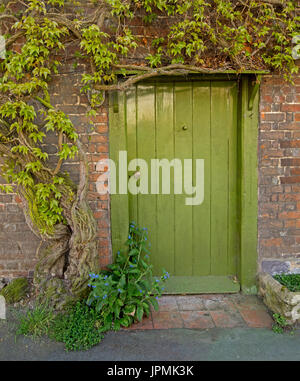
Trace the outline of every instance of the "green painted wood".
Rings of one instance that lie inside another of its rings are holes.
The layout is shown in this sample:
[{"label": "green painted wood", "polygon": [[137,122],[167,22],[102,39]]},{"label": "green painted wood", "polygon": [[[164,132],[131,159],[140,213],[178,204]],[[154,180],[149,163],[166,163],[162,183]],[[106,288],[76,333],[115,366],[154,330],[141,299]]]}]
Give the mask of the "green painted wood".
[{"label": "green painted wood", "polygon": [[[174,90],[174,151],[175,157],[181,160],[188,159],[192,157],[193,136],[192,113],[192,87],[190,83],[175,83]],[[174,210],[175,208],[175,275],[193,275],[193,231],[192,224],[193,220],[192,216],[193,210],[193,206],[186,206],[185,204],[186,194],[175,194]]]},{"label": "green painted wood", "polygon": [[[238,219],[237,212],[237,86],[234,81],[196,81],[188,83],[184,82],[140,84],[128,92],[125,100],[119,99],[119,114],[124,113],[124,121],[119,115],[110,117],[110,139],[112,158],[116,157],[116,152],[122,147],[127,147],[129,160],[136,157],[146,160],[150,169],[150,160],[154,158],[181,159],[199,158],[205,160],[205,195],[203,204],[192,207],[185,205],[186,194],[178,195],[147,194],[129,195],[129,201],[112,195],[112,236],[114,248],[118,246],[124,233],[124,228],[120,225],[124,219],[120,218],[120,211],[128,208],[126,220],[136,220],[140,226],[148,227],[150,234],[149,239],[152,244],[152,260],[155,274],[159,275],[160,269],[164,268],[176,277],[180,289],[186,286],[185,277],[190,277],[192,284],[197,277],[210,276],[211,281],[215,276],[228,278],[228,275],[237,275],[237,258],[239,254],[237,223]],[[197,292],[207,292],[208,288],[200,286],[203,282],[199,280]],[[117,129],[123,124],[126,137]],[[216,282],[216,292],[232,292],[221,290]],[[150,186],[150,170],[148,176]],[[121,230],[116,234],[115,229]],[[234,290],[239,287],[235,284]]]},{"label": "green painted wood", "polygon": [[238,176],[239,178],[238,169],[238,152],[237,148],[238,140],[237,122],[238,110],[238,84],[234,81],[229,90],[228,102],[230,102],[229,108],[233,110],[231,114],[230,121],[228,121],[232,127],[230,131],[228,143],[229,147],[229,155],[228,162],[229,160],[228,183],[228,202],[229,206],[228,211],[228,251],[227,274],[233,274],[237,275],[238,258],[240,254],[239,249],[238,211]]},{"label": "green painted wood", "polygon": [[[148,165],[148,170],[150,167],[150,163],[151,159],[156,157],[156,134],[155,111],[155,87],[152,85],[139,85],[137,88],[137,135],[136,139],[137,143],[137,157],[146,161]],[[149,230],[149,234],[148,238],[151,243],[153,252],[157,252],[157,234],[157,228],[156,195],[148,194],[137,194],[138,206],[138,223],[140,227],[145,227]],[[151,183],[151,174],[149,169],[148,171],[148,190]],[[153,256],[153,265],[157,267],[157,256]]]},{"label": "green painted wood", "polygon": [[236,125],[234,115],[237,112],[235,99],[236,87],[235,82],[213,82],[211,86],[211,191],[211,274],[218,275],[229,274],[229,266],[233,261],[232,257],[236,258],[237,252],[233,250],[231,237],[236,231],[236,225],[232,226],[235,222],[232,217],[235,213],[237,207],[236,192],[236,179],[237,173],[235,169],[236,163],[236,153],[237,145],[235,140],[236,132]]},{"label": "green painted wood", "polygon": [[[127,139],[128,161],[129,163],[133,159],[137,158],[137,142],[136,138],[137,134],[137,98],[136,94],[137,90],[135,86],[132,89],[126,92],[126,117]],[[128,194],[129,202],[129,218],[130,222],[138,222],[138,210],[137,197],[130,193]]]},{"label": "green painted wood", "polygon": [[244,78],[242,82],[241,94],[240,111],[240,167],[241,178],[240,183],[240,248],[241,252],[240,259],[240,278],[243,292],[248,293],[256,293],[257,250],[257,191],[257,159],[258,125],[258,115],[259,93],[256,94],[253,100],[253,105],[252,110],[248,110],[249,94],[248,78]]},{"label": "green painted wood", "polygon": [[172,276],[166,283],[164,294],[196,294],[203,293],[207,294],[214,293],[236,293],[240,291],[240,287],[239,283],[235,282],[228,276]]},{"label": "green painted wood", "polygon": [[205,196],[202,205],[193,206],[193,275],[203,276],[211,274],[211,199],[210,195],[211,181],[211,86],[210,82],[193,82],[193,159],[199,158],[204,159],[204,190]]},{"label": "green painted wood", "polygon": [[[155,262],[154,270],[158,275],[162,268],[167,270],[171,273],[175,273],[175,258],[174,254],[175,248],[175,223],[174,200],[174,193],[173,195],[174,184],[173,175],[170,179],[170,186],[171,194],[162,194],[162,181],[163,173],[160,169],[159,183],[160,187],[157,196],[157,255],[153,256],[160,260]],[[167,159],[171,161],[174,157],[174,109],[173,94],[174,88],[172,83],[161,85],[157,83],[156,90],[156,159]]]},{"label": "green painted wood", "polygon": [[[110,136],[110,157],[116,164],[117,174],[120,168],[119,157],[119,151],[127,150],[126,133],[127,135],[125,119],[125,104],[124,93],[120,92],[121,93],[113,93],[110,95],[109,108]],[[123,248],[128,235],[129,217],[128,194],[113,194],[110,196],[111,204],[111,220],[112,242],[112,246],[113,254],[115,255],[117,251]],[[117,189],[119,189],[119,184],[117,181]],[[114,107],[117,103],[119,107]]]}]

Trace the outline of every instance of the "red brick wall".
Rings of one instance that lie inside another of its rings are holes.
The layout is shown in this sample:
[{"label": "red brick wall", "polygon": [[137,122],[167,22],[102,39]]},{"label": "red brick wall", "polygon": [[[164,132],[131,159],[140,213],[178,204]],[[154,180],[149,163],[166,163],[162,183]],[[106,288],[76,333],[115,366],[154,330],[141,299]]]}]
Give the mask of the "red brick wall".
[{"label": "red brick wall", "polygon": [[[259,139],[258,144],[258,172],[259,178],[258,207],[258,268],[270,272],[280,270],[300,271],[300,77],[296,78],[294,87],[277,76],[266,76],[263,81],[261,88]],[[111,245],[109,196],[96,194],[96,182],[100,173],[96,171],[96,164],[100,160],[108,157],[109,150],[108,133],[108,116],[107,99],[94,119],[94,128],[91,127],[85,114],[88,107],[87,95],[80,94],[80,77],[85,68],[79,65],[75,70],[72,65],[66,61],[60,75],[56,76],[50,88],[53,104],[69,114],[88,152],[90,173],[89,200],[98,224],[99,250],[99,265],[104,266],[112,260]],[[38,239],[34,237],[27,226],[16,196],[0,194],[0,276],[9,278],[23,275],[31,276],[35,263],[35,250],[38,244]],[[51,160],[56,161],[56,137],[50,136],[47,142],[47,148]],[[64,166],[70,173],[73,180],[78,182],[78,163],[69,161]]]},{"label": "red brick wall", "polygon": [[282,78],[275,76],[266,76],[263,81],[261,88],[259,140],[258,152],[259,160],[258,170],[259,174],[259,201],[258,224],[258,241],[259,261],[263,270],[271,272],[281,270],[300,271],[300,76],[296,77],[294,86],[285,82]]}]

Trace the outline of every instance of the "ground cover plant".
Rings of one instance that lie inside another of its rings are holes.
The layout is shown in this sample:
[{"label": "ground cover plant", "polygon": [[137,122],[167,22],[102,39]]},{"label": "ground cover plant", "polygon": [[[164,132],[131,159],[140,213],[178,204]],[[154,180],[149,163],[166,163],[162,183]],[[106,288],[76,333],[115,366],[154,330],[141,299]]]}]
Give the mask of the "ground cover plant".
[{"label": "ground cover plant", "polygon": [[296,292],[300,292],[300,274],[276,274],[278,275],[274,275],[274,279],[275,279],[280,283],[288,288],[289,291]]},{"label": "ground cover plant", "polygon": [[86,350],[97,344],[102,340],[104,332],[111,330],[118,330],[122,327],[127,327],[136,322],[141,321],[144,316],[149,316],[151,307],[158,311],[158,300],[164,289],[164,285],[169,276],[168,272],[164,271],[162,276],[158,277],[153,276],[149,250],[148,233],[146,228],[141,229],[134,223],[130,223],[128,239],[126,243],[127,248],[117,253],[114,263],[108,266],[108,270],[97,273],[90,273],[90,281],[89,286],[91,290],[87,298],[67,306],[63,312],[56,312],[49,303],[37,303],[34,309],[29,311],[21,317],[17,334],[28,335],[35,337],[47,335],[52,339],[64,343],[66,350]]}]

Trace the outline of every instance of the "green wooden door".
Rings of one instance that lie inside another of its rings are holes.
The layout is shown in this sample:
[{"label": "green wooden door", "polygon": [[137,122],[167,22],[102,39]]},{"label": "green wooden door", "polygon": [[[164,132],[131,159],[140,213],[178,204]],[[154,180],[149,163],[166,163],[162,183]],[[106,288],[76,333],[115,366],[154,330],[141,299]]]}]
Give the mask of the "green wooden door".
[{"label": "green wooden door", "polygon": [[[179,159],[183,164],[185,159],[193,159],[193,184],[195,184],[195,159],[204,159],[204,199],[200,205],[186,205],[187,194],[174,194],[174,180],[178,180],[171,168],[170,194],[162,194],[161,186],[159,194],[111,195],[112,238],[114,253],[126,238],[127,230],[123,228],[125,219],[137,222],[139,226],[148,228],[154,272],[158,275],[163,267],[172,275],[166,290],[171,293],[234,292],[240,290],[236,279],[239,254],[237,214],[237,83],[233,81],[193,81],[191,82],[155,83],[138,85],[125,94],[111,95],[110,136],[111,158],[118,162],[118,150],[127,150],[129,161],[136,158],[144,159],[148,165],[148,175],[149,193],[151,189],[151,159]],[[160,184],[163,179],[160,172]]]}]

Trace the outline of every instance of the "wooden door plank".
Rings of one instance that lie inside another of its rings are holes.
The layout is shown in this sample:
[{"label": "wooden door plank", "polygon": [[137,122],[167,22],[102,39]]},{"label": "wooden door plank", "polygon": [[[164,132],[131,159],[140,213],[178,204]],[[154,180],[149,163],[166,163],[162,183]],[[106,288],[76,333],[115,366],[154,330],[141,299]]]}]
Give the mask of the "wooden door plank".
[{"label": "wooden door plank", "polygon": [[[193,275],[209,275],[211,272],[211,254],[210,241],[211,237],[210,228],[210,188],[211,184],[210,175],[211,168],[210,164],[211,158],[211,139],[210,116],[211,112],[210,95],[210,82],[193,82],[193,149],[193,167],[196,159],[204,159],[204,200],[202,204],[193,206]],[[195,169],[193,176],[195,182]]]},{"label": "wooden door plank", "polygon": [[[162,194],[162,170],[160,170],[159,180],[160,188],[157,197],[157,240],[158,244],[156,253],[153,253],[154,263],[154,274],[160,274],[162,267],[173,275],[175,270],[174,261],[174,188],[173,170],[170,170],[170,190],[171,194]],[[174,158],[174,122],[173,95],[173,84],[157,84],[156,91],[156,141],[157,159],[166,159],[170,161]]]},{"label": "wooden door plank", "polygon": [[[117,179],[119,178],[118,173],[120,165],[119,160],[119,151],[127,150],[126,139],[126,125],[124,116],[125,114],[125,99],[123,92],[110,93],[109,103],[110,143],[110,157],[116,164],[116,169]],[[124,244],[127,238],[128,233],[129,219],[128,194],[118,194],[119,183],[117,180],[117,194],[110,195],[111,207],[111,220],[112,242],[112,248],[114,256],[118,250],[125,248]]]},{"label": "wooden door plank", "polygon": [[[193,228],[192,224],[193,220],[192,213],[192,206],[185,205],[186,196],[184,193],[175,195],[175,271],[176,275],[192,275],[193,271],[193,260],[191,254],[193,250]],[[192,152],[192,88],[191,84],[180,83],[176,83],[174,91],[175,123],[174,127],[175,129],[175,158],[180,158],[183,164],[183,160],[191,158]]]},{"label": "wooden door plank", "polygon": [[238,171],[238,164],[237,133],[237,103],[238,87],[236,82],[233,82],[231,87],[228,89],[229,93],[229,99],[231,103],[229,107],[232,111],[231,116],[228,114],[228,124],[230,128],[229,137],[229,154],[228,189],[229,193],[228,220],[228,251],[227,274],[237,275],[237,267],[239,251],[238,219],[238,199],[237,195],[238,189],[237,181]]},{"label": "wooden door plank", "polygon": [[228,179],[229,163],[229,133],[233,110],[230,98],[227,90],[231,86],[231,82],[212,82],[211,87],[211,149],[211,165],[212,167],[211,176],[211,271],[212,275],[223,275],[227,272],[228,254],[228,225],[229,183]]},{"label": "wooden door plank", "polygon": [[[138,85],[137,88],[137,158],[146,160],[148,167],[148,190],[149,194],[137,194],[138,208],[138,223],[140,227],[148,228],[149,232],[148,238],[151,245],[151,252],[156,253],[157,249],[156,241],[157,235],[157,217],[156,195],[151,195],[150,192],[151,178],[150,163],[151,159],[156,157],[156,147],[155,143],[156,139],[155,116],[155,85]],[[152,259],[152,263],[156,264],[155,254]]]},{"label": "wooden door plank", "polygon": [[[137,158],[137,139],[136,141],[137,133],[137,115],[136,104],[137,100],[136,95],[137,89],[134,87],[126,92],[126,110],[127,132],[127,138],[128,160],[129,163],[133,159]],[[129,216],[130,222],[135,222],[136,224],[138,219],[137,204],[137,196],[130,193],[128,194],[129,202]]]}]

